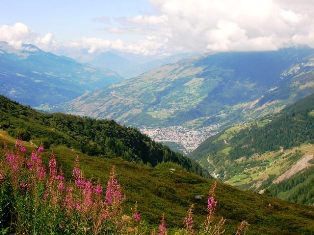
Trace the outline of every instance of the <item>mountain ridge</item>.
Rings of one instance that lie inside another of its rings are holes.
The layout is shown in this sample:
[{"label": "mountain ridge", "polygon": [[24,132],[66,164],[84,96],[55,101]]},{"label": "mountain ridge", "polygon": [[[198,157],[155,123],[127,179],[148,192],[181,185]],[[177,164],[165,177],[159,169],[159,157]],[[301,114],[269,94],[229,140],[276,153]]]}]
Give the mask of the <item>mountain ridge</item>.
[{"label": "mountain ridge", "polygon": [[[1,82],[0,89],[0,93],[23,103],[34,107],[44,105],[54,105],[68,101],[83,94],[87,90],[92,90],[100,88],[121,80],[119,76],[113,72],[108,70],[103,70],[97,69],[89,65],[79,63],[73,59],[63,56],[59,56],[49,52],[46,52],[31,44],[23,44],[20,49],[16,49],[4,42],[0,42],[0,76]],[[29,93],[36,93],[36,96],[29,96]]]},{"label": "mountain ridge", "polygon": [[[208,137],[232,124],[260,117],[272,112],[277,112],[287,105],[292,103],[314,91],[313,79],[314,67],[312,62],[314,57],[314,50],[309,48],[290,48],[277,51],[259,52],[239,52],[219,53],[182,61],[155,69],[138,77],[126,80],[99,91],[78,97],[57,110],[85,116],[92,116],[96,118],[109,118],[114,119],[121,123],[143,128],[163,128],[167,131],[179,126],[200,132]],[[164,140],[182,145],[181,140]],[[204,133],[201,128],[209,128]],[[168,136],[176,134],[170,132]],[[296,70],[299,65],[300,69]]]}]

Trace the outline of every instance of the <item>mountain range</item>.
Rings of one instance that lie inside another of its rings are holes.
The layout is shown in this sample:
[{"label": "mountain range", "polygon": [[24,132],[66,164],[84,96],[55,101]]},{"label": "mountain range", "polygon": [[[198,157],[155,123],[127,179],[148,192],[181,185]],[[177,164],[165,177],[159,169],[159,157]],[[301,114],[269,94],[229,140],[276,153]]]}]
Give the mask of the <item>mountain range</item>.
[{"label": "mountain range", "polygon": [[[287,105],[314,92],[313,70],[314,66],[314,50],[310,48],[288,48],[275,51],[253,52],[231,52],[211,54],[195,58],[186,59],[176,63],[166,65],[131,79],[124,80],[111,86],[92,92],[87,93],[63,105],[55,110],[86,116],[114,119],[121,123],[141,128],[147,134],[156,139],[161,136],[158,140],[180,148],[187,152],[192,151],[207,137],[212,135],[235,123],[251,120],[273,112],[277,112]],[[185,135],[185,133],[193,131],[193,134]]]},{"label": "mountain range", "polygon": [[52,53],[46,52],[31,44],[23,44],[21,48],[17,49],[12,47],[5,42],[0,42],[0,93],[9,97],[15,100],[34,107],[48,108],[51,106],[69,101],[81,95],[85,92],[105,87],[122,79],[117,73],[107,69],[101,69],[85,64],[80,63],[70,58],[56,55]]}]

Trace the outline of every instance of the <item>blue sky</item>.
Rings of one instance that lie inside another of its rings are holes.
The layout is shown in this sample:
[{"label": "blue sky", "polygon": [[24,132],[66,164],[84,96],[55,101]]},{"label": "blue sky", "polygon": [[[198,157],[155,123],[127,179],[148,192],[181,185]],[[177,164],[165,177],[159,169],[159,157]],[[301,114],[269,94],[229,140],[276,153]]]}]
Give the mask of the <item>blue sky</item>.
[{"label": "blue sky", "polygon": [[20,21],[30,27],[33,31],[44,34],[44,33],[51,32],[57,35],[61,39],[73,39],[85,36],[99,36],[112,37],[103,30],[102,29],[103,23],[94,19],[105,17],[109,18],[130,17],[140,15],[154,14],[155,10],[148,0],[54,0],[50,1],[32,0],[23,1],[19,0],[1,0],[0,17],[0,24],[13,24]]},{"label": "blue sky", "polygon": [[314,0],[52,0],[48,1],[40,0],[0,0],[0,41],[7,41],[11,46],[19,47],[24,43],[32,43],[45,50],[56,52],[62,52],[68,55],[77,55],[82,49],[91,54],[98,53],[108,50],[116,50],[129,53],[149,55],[162,54],[172,54],[186,52],[249,51],[276,50],[280,48],[298,45],[303,45],[314,47]]}]

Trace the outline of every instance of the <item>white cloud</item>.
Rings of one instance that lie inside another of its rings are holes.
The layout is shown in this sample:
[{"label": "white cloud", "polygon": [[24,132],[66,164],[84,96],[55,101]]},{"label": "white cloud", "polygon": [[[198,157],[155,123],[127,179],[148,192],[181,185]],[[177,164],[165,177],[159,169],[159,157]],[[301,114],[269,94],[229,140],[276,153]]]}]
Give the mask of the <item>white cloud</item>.
[{"label": "white cloud", "polygon": [[27,26],[21,23],[16,23],[13,25],[4,25],[0,26],[0,41],[5,41],[9,43],[12,46],[16,48],[18,48],[23,44],[21,43],[26,43],[32,41],[33,35],[30,30]]},{"label": "white cloud", "polygon": [[313,1],[308,0],[221,0],[150,0],[159,10],[161,15],[167,19],[167,26],[170,33],[168,49],[173,48],[179,50],[203,51],[207,49],[217,51],[240,50],[271,50],[286,46],[297,44],[302,44],[313,46],[312,34],[314,25],[312,18],[314,11],[314,6]]},{"label": "white cloud", "polygon": [[15,48],[19,49],[24,43],[29,43],[34,44],[38,46],[43,49],[51,50],[56,46],[56,42],[52,33],[48,33],[42,36],[33,32],[28,26],[22,23],[16,23],[13,25],[1,25],[0,28],[0,41],[4,41]]},{"label": "white cloud", "polygon": [[131,23],[146,25],[158,25],[166,22],[167,21],[167,17],[164,15],[159,16],[151,15],[139,15],[134,17],[128,18],[128,21]]},{"label": "white cloud", "polygon": [[112,49],[129,53],[148,55],[156,54],[161,47],[162,47],[161,43],[156,42],[154,37],[149,37],[144,40],[142,40],[136,43],[132,43],[123,41],[119,39],[117,40],[107,40],[99,38],[84,38],[79,40],[71,41],[64,46],[71,48],[76,49],[87,49],[89,53],[93,54],[92,53],[104,51]]},{"label": "white cloud", "polygon": [[32,32],[29,27],[21,23],[0,26],[0,40],[7,41],[18,48],[23,42],[33,43],[47,50],[55,50],[66,47],[75,50],[84,49],[91,53],[112,49],[138,54],[147,54],[145,55],[193,51],[201,52],[210,51],[232,51],[271,50],[294,45],[306,45],[314,47],[314,23],[313,19],[314,11],[314,5],[313,0],[150,0],[156,10],[155,15],[140,15],[129,17],[110,18],[106,17],[98,17],[93,20],[104,25],[103,30],[111,35],[110,40],[106,38],[88,36],[68,41],[58,42],[52,33],[41,35]]}]

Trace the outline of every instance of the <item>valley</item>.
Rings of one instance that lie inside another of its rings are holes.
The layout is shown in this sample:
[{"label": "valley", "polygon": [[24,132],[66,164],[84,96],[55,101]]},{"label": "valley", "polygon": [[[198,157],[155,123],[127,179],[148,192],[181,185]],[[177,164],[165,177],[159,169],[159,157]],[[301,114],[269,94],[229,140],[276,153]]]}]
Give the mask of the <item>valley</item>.
[{"label": "valley", "polygon": [[[175,143],[175,148],[187,153],[194,149],[205,137],[218,132],[236,123],[241,123],[260,118],[268,114],[278,112],[287,105],[314,92],[313,79],[313,62],[314,50],[309,48],[286,48],[278,51],[256,52],[240,52],[220,53],[209,55],[205,55],[171,64],[166,65],[131,79],[126,80],[103,89],[85,94],[53,110],[85,116],[91,116],[99,119],[106,118],[113,119],[123,124],[133,126],[144,130],[146,134],[158,141]],[[197,137],[200,132],[204,137]],[[156,137],[157,133],[161,136]],[[213,132],[207,131],[213,129]]]}]

